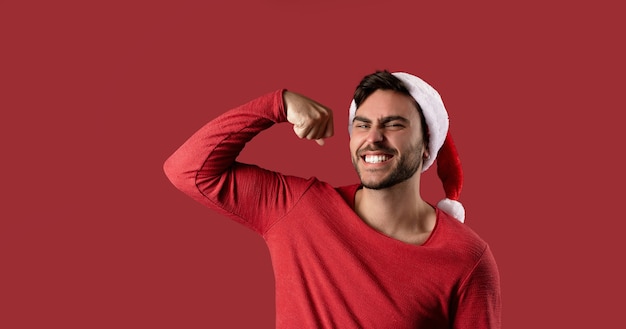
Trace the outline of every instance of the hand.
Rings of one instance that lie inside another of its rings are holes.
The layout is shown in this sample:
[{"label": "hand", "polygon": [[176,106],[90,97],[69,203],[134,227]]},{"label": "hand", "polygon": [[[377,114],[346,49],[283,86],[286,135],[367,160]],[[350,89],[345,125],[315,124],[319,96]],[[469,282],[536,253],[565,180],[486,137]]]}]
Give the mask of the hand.
[{"label": "hand", "polygon": [[328,108],[302,95],[289,91],[285,91],[283,96],[287,117],[287,121],[293,124],[294,131],[299,138],[303,138],[315,140],[319,145],[324,145],[324,138],[328,138],[332,136],[334,132],[332,111]]}]

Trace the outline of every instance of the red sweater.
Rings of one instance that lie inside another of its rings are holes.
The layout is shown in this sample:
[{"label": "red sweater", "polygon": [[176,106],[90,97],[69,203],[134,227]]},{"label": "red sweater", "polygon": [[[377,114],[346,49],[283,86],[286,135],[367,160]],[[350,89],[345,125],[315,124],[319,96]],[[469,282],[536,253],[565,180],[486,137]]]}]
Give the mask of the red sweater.
[{"label": "red sweater", "polygon": [[285,175],[234,161],[246,142],[275,123],[286,121],[281,89],[225,113],[203,127],[181,146],[165,163],[166,174],[175,186],[196,200],[261,234],[269,248],[276,280],[276,296],[277,328],[364,328],[368,329],[439,328],[500,328],[500,306],[499,277],[494,259],[486,243],[466,226],[438,210],[436,226],[428,240],[421,246],[411,245],[383,235],[363,222],[354,211],[354,198],[358,185],[336,188],[314,178],[306,179]]}]

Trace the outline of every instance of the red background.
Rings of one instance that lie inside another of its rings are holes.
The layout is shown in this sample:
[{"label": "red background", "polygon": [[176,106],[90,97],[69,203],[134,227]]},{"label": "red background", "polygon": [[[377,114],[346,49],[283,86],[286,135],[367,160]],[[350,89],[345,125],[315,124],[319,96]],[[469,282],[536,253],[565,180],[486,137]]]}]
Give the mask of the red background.
[{"label": "red background", "polygon": [[[323,147],[295,138],[286,124],[262,133],[243,153],[242,159],[288,173],[318,177],[339,186],[356,181],[348,156],[347,107],[359,78],[378,69],[403,70],[422,76],[440,91],[450,112],[452,128],[465,170],[466,184],[461,198],[468,212],[467,223],[490,244],[500,267],[505,328],[609,328],[623,321],[623,212],[624,158],[618,142],[623,141],[624,37],[625,25],[618,1],[384,1],[220,1],[20,1],[0,0],[0,80],[2,195],[0,238],[0,328],[272,328],[274,324],[273,278],[268,251],[259,236],[193,202],[169,184],[161,169],[163,161],[194,131],[221,112],[282,86],[309,96],[336,110],[336,135]],[[433,172],[426,174],[423,194],[434,203],[443,195]]]}]

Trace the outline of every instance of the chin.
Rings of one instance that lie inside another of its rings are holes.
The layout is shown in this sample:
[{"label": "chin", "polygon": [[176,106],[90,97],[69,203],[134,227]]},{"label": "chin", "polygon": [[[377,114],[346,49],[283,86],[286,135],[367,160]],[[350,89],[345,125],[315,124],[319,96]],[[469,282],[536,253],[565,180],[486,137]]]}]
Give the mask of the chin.
[{"label": "chin", "polygon": [[387,178],[376,180],[365,180],[361,179],[361,185],[365,188],[375,190],[381,190],[395,186],[398,184],[404,182],[400,180],[396,180],[391,177],[385,177]]}]

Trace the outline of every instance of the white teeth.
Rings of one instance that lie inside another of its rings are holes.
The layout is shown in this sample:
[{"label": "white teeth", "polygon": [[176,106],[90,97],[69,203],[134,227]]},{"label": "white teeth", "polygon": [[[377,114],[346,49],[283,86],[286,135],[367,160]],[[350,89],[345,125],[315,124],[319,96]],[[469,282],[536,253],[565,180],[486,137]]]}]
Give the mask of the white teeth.
[{"label": "white teeth", "polygon": [[389,158],[388,156],[384,155],[366,155],[364,159],[366,163],[380,163],[388,160]]}]

